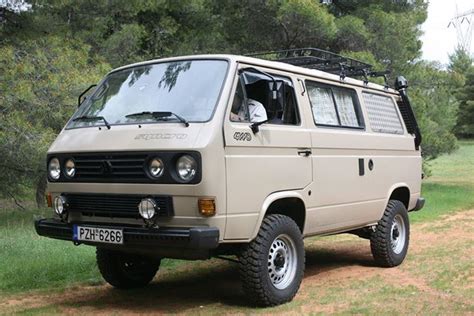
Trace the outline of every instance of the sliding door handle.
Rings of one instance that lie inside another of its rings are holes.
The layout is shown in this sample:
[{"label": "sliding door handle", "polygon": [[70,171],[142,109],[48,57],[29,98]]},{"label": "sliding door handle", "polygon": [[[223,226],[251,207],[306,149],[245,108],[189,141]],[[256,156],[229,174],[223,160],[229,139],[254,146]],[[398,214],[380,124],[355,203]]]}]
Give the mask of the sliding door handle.
[{"label": "sliding door handle", "polygon": [[306,157],[311,155],[312,153],[311,149],[298,149],[298,155]]}]

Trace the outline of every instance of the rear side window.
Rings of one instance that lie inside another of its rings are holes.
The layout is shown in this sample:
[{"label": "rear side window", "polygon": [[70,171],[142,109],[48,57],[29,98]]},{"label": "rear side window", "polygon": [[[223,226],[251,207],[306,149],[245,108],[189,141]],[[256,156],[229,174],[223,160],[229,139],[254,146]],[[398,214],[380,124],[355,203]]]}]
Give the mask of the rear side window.
[{"label": "rear side window", "polygon": [[404,130],[398,114],[395,107],[395,103],[392,98],[372,93],[367,92],[363,92],[363,97],[366,107],[369,121],[371,127],[374,132],[394,134],[403,134]]},{"label": "rear side window", "polygon": [[364,127],[362,115],[355,90],[311,82],[306,83],[314,120],[317,125],[342,127],[355,128],[362,128]]}]

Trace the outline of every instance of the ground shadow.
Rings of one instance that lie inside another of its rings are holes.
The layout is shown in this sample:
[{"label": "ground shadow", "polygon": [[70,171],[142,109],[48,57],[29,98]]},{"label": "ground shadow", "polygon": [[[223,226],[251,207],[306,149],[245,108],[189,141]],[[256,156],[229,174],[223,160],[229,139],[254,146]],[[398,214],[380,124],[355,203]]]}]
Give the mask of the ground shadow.
[{"label": "ground shadow", "polygon": [[[168,271],[163,276],[159,276],[147,287],[142,289],[123,291],[114,289],[109,286],[102,286],[99,291],[92,291],[62,302],[61,306],[67,309],[86,307],[98,312],[146,313],[150,312],[161,313],[176,313],[213,304],[232,306],[247,307],[248,303],[245,299],[239,279],[238,264],[215,259],[199,263],[192,263],[184,269],[179,269],[174,273]],[[356,266],[373,266],[373,261],[369,248],[360,244],[356,245],[350,243],[346,245],[328,246],[319,247],[312,245],[306,249],[306,266],[305,277],[311,276],[343,267]]]}]

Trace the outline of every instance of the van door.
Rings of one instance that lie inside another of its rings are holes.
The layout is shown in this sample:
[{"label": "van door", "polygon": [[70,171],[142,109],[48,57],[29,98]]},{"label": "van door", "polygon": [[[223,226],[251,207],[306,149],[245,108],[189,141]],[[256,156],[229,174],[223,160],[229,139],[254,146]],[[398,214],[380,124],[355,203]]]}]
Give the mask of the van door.
[{"label": "van door", "polygon": [[[234,87],[235,94],[230,99],[224,122],[225,150],[227,189],[227,221],[225,239],[246,239],[251,238],[257,224],[265,199],[274,192],[291,190],[301,190],[310,184],[312,180],[312,164],[310,155],[311,139],[309,132],[303,125],[295,95],[295,86],[291,78],[282,73],[270,72],[262,68],[249,68],[242,66],[235,78]],[[268,122],[258,126],[258,131],[253,132],[250,126],[253,120],[261,120],[266,113]],[[278,93],[278,100],[274,105],[270,104],[274,94]],[[264,106],[265,111],[257,110],[258,103]],[[271,91],[275,85],[278,91]],[[247,105],[252,102],[251,108]]]},{"label": "van door", "polygon": [[313,194],[309,197],[305,231],[309,234],[336,231],[340,229],[373,222],[380,212],[380,207],[384,202],[376,197],[370,187],[370,181],[375,181],[365,176],[368,172],[368,163],[374,152],[370,134],[365,131],[364,119],[356,90],[351,88],[310,81],[306,80],[306,87],[314,124],[311,130],[314,189]]}]

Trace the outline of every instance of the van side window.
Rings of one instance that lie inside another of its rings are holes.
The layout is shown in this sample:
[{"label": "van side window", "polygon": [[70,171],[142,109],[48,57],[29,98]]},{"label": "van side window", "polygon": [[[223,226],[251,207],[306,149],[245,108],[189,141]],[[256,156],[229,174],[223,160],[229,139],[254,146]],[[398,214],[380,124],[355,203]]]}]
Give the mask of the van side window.
[{"label": "van side window", "polygon": [[394,134],[403,134],[404,130],[398,114],[395,107],[395,104],[392,98],[385,96],[368,92],[364,92],[362,93],[368,116],[371,128],[374,132]]},{"label": "van side window", "polygon": [[250,117],[249,108],[246,102],[243,102],[246,100],[246,96],[242,82],[239,78],[233,100],[232,105],[230,116],[230,120],[234,122],[250,122]]},{"label": "van side window", "polygon": [[[267,124],[291,125],[300,125],[299,113],[297,108],[296,97],[293,86],[292,81],[285,77],[274,76],[277,82],[274,82],[265,75],[258,73],[249,71],[245,72],[241,75],[235,92],[230,116],[230,120],[234,122],[256,122],[268,120]],[[278,100],[275,102],[272,98],[273,89],[276,83]]]},{"label": "van side window", "polygon": [[336,126],[354,128],[363,128],[364,126],[362,115],[356,92],[351,89],[344,88],[322,84],[311,82],[306,83],[314,120],[317,125]]},{"label": "van side window", "polygon": [[299,112],[298,111],[296,97],[293,85],[290,79],[284,78],[282,77],[277,79],[282,79],[284,84],[284,88],[280,90],[282,94],[282,98],[283,102],[280,108],[273,113],[269,119],[268,124],[296,125],[300,124]]}]

